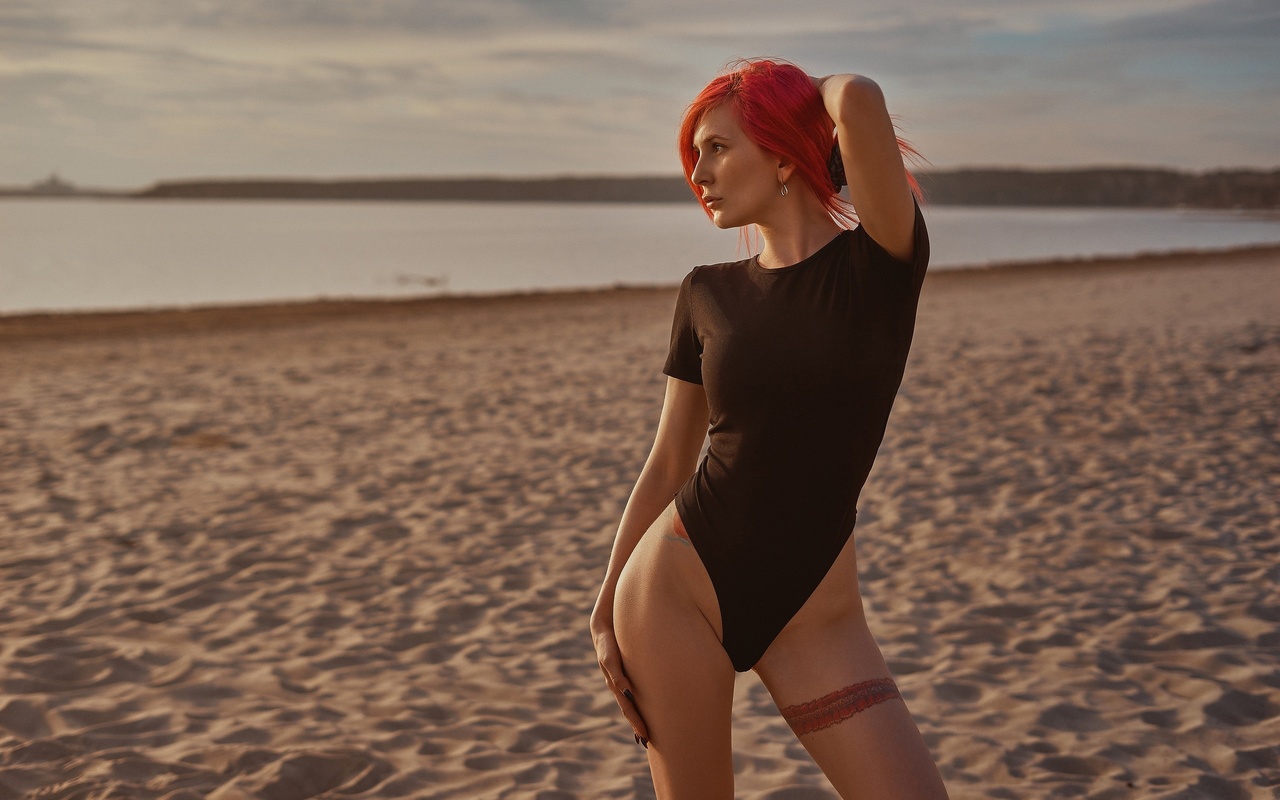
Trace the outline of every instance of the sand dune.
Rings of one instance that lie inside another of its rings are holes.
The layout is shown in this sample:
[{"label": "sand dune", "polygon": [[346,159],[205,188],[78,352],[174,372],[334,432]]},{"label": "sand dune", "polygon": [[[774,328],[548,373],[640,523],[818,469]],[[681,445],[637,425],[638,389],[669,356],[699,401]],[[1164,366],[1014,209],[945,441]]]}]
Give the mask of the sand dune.
[{"label": "sand dune", "polygon": [[[585,625],[619,514],[654,436],[674,289],[635,290],[312,310],[223,310],[216,323],[187,326],[151,316],[0,326],[0,795],[43,798],[652,797],[643,757],[599,678]],[[915,348],[880,458],[861,500],[857,534],[863,586],[874,629],[955,798],[1259,798],[1280,796],[1280,300],[1280,258],[1245,254],[931,275],[925,287]],[[741,677],[736,703],[735,760],[740,796],[754,800],[801,800],[833,796],[754,676]]]}]

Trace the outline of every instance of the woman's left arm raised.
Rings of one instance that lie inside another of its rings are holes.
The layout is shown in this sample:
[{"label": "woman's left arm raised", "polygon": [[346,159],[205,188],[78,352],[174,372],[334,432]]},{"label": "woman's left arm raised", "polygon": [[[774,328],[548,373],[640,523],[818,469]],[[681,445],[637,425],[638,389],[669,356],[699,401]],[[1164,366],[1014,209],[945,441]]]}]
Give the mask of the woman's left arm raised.
[{"label": "woman's left arm raised", "polygon": [[896,133],[889,115],[881,88],[872,80],[860,75],[840,74],[813,79],[822,96],[827,111],[834,122],[850,195],[861,225],[870,237],[894,257],[908,262],[913,256],[915,208]]}]

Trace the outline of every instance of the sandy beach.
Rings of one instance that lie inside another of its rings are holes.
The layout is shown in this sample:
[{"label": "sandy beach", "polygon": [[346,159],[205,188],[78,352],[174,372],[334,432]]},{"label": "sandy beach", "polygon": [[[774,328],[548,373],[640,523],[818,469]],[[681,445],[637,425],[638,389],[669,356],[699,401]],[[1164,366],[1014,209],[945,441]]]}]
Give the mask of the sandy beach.
[{"label": "sandy beach", "polygon": [[[659,415],[675,286],[521,296],[0,319],[0,798],[534,798],[541,800],[653,797],[643,754],[603,685],[586,624],[621,511],[647,454]],[[857,537],[862,586],[873,628],[954,798],[1280,798],[1280,247],[930,274],[924,289],[913,351],[878,461],[859,503]],[[835,797],[754,676],[740,676],[734,703],[738,795],[749,800],[808,800]]]}]

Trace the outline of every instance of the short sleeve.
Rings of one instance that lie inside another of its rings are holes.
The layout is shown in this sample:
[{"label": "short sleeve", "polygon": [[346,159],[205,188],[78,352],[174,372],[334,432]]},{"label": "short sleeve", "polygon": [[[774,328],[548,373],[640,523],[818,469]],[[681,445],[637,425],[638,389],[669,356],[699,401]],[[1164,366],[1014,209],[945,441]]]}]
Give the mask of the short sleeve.
[{"label": "short sleeve", "polygon": [[703,383],[701,364],[702,347],[694,327],[692,300],[692,281],[697,269],[695,268],[685,277],[680,286],[673,317],[669,351],[662,371],[667,375],[687,382],[699,384]]},{"label": "short sleeve", "polygon": [[859,226],[855,231],[857,238],[857,246],[863,250],[868,263],[880,265],[887,269],[907,269],[913,277],[915,289],[919,290],[923,282],[930,257],[930,243],[924,218],[919,203],[913,199],[915,216],[914,223],[914,252],[911,260],[906,263],[887,252]]}]

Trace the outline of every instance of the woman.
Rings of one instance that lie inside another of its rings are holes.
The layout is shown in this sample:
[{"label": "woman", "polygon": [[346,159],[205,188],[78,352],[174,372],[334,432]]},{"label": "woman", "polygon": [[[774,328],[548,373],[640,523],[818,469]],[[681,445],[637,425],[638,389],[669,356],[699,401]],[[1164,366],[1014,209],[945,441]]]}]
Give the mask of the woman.
[{"label": "woman", "polygon": [[[880,89],[868,78],[841,74],[815,80],[790,64],[753,60],[711,82],[687,110],[678,140],[687,181],[718,228],[757,225],[764,246],[753,259],[694,268],[681,284],[664,372],[669,377],[654,445],[625,509],[590,625],[601,668],[639,743],[646,746],[658,798],[706,800],[733,797],[730,721],[735,671],[755,670],[799,738],[843,798],[946,798],[940,777],[868,628],[859,596],[853,538],[856,501],[880,443],[904,368],[928,256],[927,234]],[[845,179],[857,217],[836,193]]]}]

